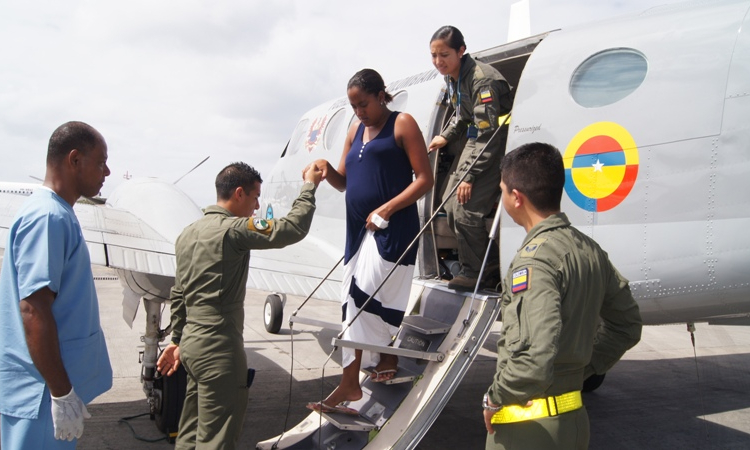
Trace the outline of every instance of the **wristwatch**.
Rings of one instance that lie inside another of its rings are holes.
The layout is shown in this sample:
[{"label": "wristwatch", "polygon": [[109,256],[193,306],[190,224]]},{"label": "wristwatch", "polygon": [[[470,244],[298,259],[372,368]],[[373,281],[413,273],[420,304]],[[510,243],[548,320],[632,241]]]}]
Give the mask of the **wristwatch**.
[{"label": "wristwatch", "polygon": [[502,409],[502,405],[496,406],[491,406],[489,403],[489,398],[487,393],[485,393],[483,398],[482,405],[483,409],[493,412],[496,412]]}]

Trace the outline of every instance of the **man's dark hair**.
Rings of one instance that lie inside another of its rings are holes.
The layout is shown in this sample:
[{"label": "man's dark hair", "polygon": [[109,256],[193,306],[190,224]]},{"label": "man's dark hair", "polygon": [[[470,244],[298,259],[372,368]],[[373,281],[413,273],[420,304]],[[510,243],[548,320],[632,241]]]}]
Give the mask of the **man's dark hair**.
[{"label": "man's dark hair", "polygon": [[383,80],[380,74],[375,70],[366,68],[359,71],[352,76],[347,85],[347,90],[356,87],[369,94],[377,96],[382,90],[385,95],[384,99],[385,103],[390,103],[393,99],[392,95],[385,90],[386,88]]},{"label": "man's dark hair", "polygon": [[229,200],[237,187],[242,187],[246,193],[255,188],[255,182],[262,183],[263,181],[258,171],[244,162],[237,162],[230,164],[220,171],[216,178],[215,182],[217,198],[223,200]]},{"label": "man's dark hair", "polygon": [[537,210],[544,213],[551,213],[560,211],[560,203],[565,182],[565,172],[562,157],[558,149],[551,145],[537,142],[525,144],[506,154],[503,159],[500,166],[502,180],[509,191],[515,189],[524,194]]},{"label": "man's dark hair", "polygon": [[75,121],[70,121],[60,126],[55,130],[50,138],[48,146],[47,159],[48,164],[59,162],[74,149],[78,149],[82,153],[86,154],[102,141],[102,136],[92,127],[86,123]]}]

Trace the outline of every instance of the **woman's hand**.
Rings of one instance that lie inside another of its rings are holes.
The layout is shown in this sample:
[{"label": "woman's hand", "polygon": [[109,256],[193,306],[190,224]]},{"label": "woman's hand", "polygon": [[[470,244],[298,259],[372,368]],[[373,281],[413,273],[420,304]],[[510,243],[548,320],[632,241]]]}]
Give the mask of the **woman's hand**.
[{"label": "woman's hand", "polygon": [[306,173],[310,166],[317,166],[322,173],[321,177],[321,181],[326,179],[328,175],[329,169],[331,168],[330,164],[327,160],[323,159],[319,159],[314,161],[309,165],[304,167],[302,171],[302,176],[304,180],[304,178]]},{"label": "woman's hand", "polygon": [[[366,225],[366,229],[372,231],[377,231],[386,228],[388,224],[387,223],[389,221],[391,214],[390,208],[386,205],[383,205],[377,209],[370,214],[367,219]],[[373,220],[373,217],[377,215],[385,222],[384,226],[380,227],[375,222],[378,220]]]}]

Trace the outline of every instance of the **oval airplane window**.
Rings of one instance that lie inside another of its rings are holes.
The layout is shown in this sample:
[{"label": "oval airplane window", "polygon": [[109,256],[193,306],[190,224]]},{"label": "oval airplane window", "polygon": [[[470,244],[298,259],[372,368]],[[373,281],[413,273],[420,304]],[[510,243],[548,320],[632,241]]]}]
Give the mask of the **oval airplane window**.
[{"label": "oval airplane window", "polygon": [[[393,95],[393,100],[388,104],[388,108],[392,111],[403,111],[406,106],[408,102],[408,91],[403,90],[391,95]],[[352,115],[350,119],[349,124],[347,127],[347,131],[351,126],[357,119],[356,115]]]},{"label": "oval airplane window", "polygon": [[326,150],[336,150],[338,145],[343,144],[343,139],[341,139],[341,143],[338,142],[345,119],[345,108],[341,108],[333,114],[324,132],[324,146]]},{"label": "oval airplane window", "polygon": [[388,108],[393,111],[404,111],[408,102],[408,91],[402,90],[393,95],[393,99],[391,103],[388,104]]},{"label": "oval airplane window", "polygon": [[354,122],[358,120],[356,114],[352,113],[352,116],[351,116],[347,126],[347,132],[351,127]]},{"label": "oval airplane window", "polygon": [[287,154],[292,155],[298,152],[302,146],[307,130],[309,119],[302,119],[297,125],[295,129],[289,142],[288,147]]},{"label": "oval airplane window", "polygon": [[589,108],[605,106],[616,102],[626,97],[636,90],[642,83],[647,75],[648,67],[647,61],[643,54],[631,49],[621,48],[608,50],[589,57],[574,71],[569,88],[571,96],[579,105]]}]

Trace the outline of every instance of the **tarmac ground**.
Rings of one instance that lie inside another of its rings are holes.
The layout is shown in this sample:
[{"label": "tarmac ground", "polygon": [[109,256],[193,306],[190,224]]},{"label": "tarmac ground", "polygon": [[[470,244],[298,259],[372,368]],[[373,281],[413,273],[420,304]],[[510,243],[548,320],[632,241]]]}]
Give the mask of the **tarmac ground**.
[{"label": "tarmac ground", "polygon": [[[697,324],[694,350],[686,326],[678,325],[644,327],[643,340],[612,369],[599,389],[583,397],[590,418],[592,450],[647,449],[750,449],[750,328]],[[302,298],[289,296],[284,312],[284,325],[278,335],[265,332],[262,313],[266,292],[248,290],[245,305],[245,346],[249,365],[257,370],[249,398],[240,448],[253,449],[258,441],[266,440],[295,425],[309,414],[305,404],[323,397],[336,386],[341,373],[339,353],[325,364],[335,331],[297,324],[290,332],[287,318],[302,302]],[[113,388],[87,407],[93,417],[86,421],[84,434],[77,445],[80,450],[170,449],[174,446],[166,441],[148,415],[148,407],[139,380],[140,371],[139,354],[143,347],[140,337],[145,328],[144,311],[139,312],[132,330],[122,319],[122,289],[111,271],[97,267],[95,273],[102,320],[114,373]],[[422,450],[483,448],[486,435],[482,420],[481,399],[495,372],[495,341],[501,325],[499,321],[460,386],[417,448]],[[332,302],[311,301],[299,314],[335,323],[340,316],[340,305]],[[169,316],[168,305],[161,323],[166,326]],[[288,375],[294,359],[293,376]],[[124,422],[121,418],[137,416]]]}]

